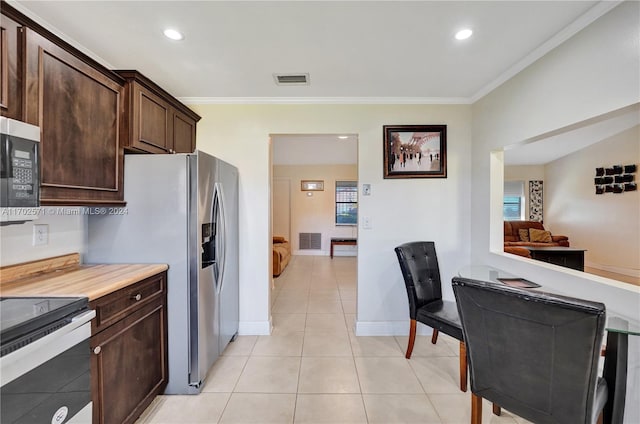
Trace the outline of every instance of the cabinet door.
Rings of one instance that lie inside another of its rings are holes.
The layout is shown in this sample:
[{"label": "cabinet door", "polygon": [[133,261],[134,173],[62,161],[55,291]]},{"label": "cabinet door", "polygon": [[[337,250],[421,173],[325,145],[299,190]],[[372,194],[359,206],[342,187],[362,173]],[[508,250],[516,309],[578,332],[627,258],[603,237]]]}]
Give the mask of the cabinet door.
[{"label": "cabinet door", "polygon": [[172,144],[170,130],[171,109],[169,104],[161,98],[143,87],[137,83],[133,83],[133,123],[134,133],[132,143],[132,147],[152,153],[162,153],[171,152],[172,148]]},{"label": "cabinet door", "polygon": [[25,102],[24,121],[41,127],[41,204],[69,204],[74,205],[116,203],[123,203],[122,179],[123,175],[123,153],[119,143],[121,119],[120,114],[123,86],[55,44],[31,30],[25,29]]},{"label": "cabinet door", "polygon": [[195,149],[196,125],[196,121],[184,114],[178,111],[175,111],[173,117],[173,150],[177,153],[192,153]]},{"label": "cabinet door", "polygon": [[93,422],[101,424],[120,423],[133,423],[153,400],[155,396],[163,391],[168,381],[168,373],[166,343],[166,302],[159,298],[140,309],[91,338],[92,358],[92,382]]},{"label": "cabinet door", "polygon": [[20,120],[22,119],[21,89],[22,75],[19,68],[19,38],[21,26],[16,22],[3,15],[0,15],[0,111],[2,116]]}]

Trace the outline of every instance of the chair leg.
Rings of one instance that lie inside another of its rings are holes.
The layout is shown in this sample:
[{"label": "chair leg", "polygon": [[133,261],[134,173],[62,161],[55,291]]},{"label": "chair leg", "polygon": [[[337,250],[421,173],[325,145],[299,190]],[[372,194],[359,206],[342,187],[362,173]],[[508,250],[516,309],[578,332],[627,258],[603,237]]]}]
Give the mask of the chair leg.
[{"label": "chair leg", "polygon": [[464,342],[460,341],[459,357],[460,379],[460,390],[466,393],[467,389],[467,363],[466,346]]},{"label": "chair leg", "polygon": [[499,416],[501,415],[501,407],[498,405],[494,403],[492,405],[493,414]]},{"label": "chair leg", "polygon": [[476,394],[472,393],[471,400],[471,424],[482,424],[482,398]]},{"label": "chair leg", "polygon": [[437,329],[433,329],[431,341],[432,344],[436,344],[437,342],[439,331]]},{"label": "chair leg", "polygon": [[416,333],[417,321],[413,319],[412,319],[410,323],[410,331],[407,349],[405,357],[407,358],[405,359],[410,359],[414,345],[415,341]]}]

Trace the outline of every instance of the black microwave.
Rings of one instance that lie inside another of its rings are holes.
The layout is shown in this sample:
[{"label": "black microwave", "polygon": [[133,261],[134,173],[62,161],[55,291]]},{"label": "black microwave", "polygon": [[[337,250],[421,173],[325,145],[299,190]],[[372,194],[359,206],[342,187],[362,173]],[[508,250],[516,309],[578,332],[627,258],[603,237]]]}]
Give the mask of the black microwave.
[{"label": "black microwave", "polygon": [[39,127],[4,117],[0,117],[0,208],[34,208],[39,206],[39,190],[40,186],[39,169],[39,151],[40,131]]}]

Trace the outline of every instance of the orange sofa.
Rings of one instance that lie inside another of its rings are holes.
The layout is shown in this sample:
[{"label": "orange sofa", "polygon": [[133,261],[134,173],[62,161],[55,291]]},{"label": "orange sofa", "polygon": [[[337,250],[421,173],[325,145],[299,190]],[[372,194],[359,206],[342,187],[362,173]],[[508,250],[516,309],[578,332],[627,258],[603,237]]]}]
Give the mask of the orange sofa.
[{"label": "orange sofa", "polygon": [[516,254],[521,256],[530,257],[530,252],[524,247],[534,247],[557,246],[568,247],[570,246],[568,237],[563,235],[556,235],[550,234],[550,241],[546,242],[523,240],[520,235],[520,230],[527,230],[525,233],[530,229],[545,231],[543,223],[535,221],[504,221],[504,252],[509,253]]},{"label": "orange sofa", "polygon": [[291,250],[290,243],[284,237],[278,236],[273,236],[273,276],[276,277],[282,273],[289,262],[291,257]]}]

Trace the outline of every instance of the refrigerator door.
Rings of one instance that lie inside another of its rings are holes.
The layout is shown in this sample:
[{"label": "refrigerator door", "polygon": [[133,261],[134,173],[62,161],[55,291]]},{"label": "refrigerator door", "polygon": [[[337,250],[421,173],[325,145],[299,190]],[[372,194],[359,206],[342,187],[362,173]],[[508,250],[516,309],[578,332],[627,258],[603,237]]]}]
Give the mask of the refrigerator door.
[{"label": "refrigerator door", "polygon": [[239,280],[238,219],[238,173],[236,168],[223,161],[219,161],[217,169],[217,182],[221,200],[221,215],[224,221],[224,241],[222,242],[224,254],[224,264],[219,288],[220,310],[220,349],[221,353],[238,332],[239,316]]},{"label": "refrigerator door", "polygon": [[215,224],[215,218],[216,212],[214,207],[215,187],[215,177],[217,170],[217,160],[201,151],[192,156],[191,169],[191,183],[190,204],[195,210],[191,210],[190,217],[196,225],[188,225],[195,238],[191,243],[190,264],[192,277],[190,283],[190,313],[191,317],[190,336],[190,384],[199,387],[203,381],[208,371],[219,355],[219,306],[215,278],[218,254],[215,244],[216,235],[219,230]]}]

